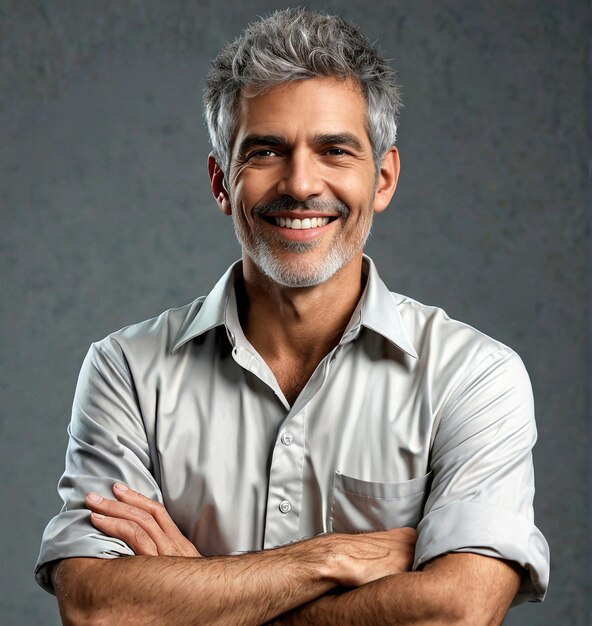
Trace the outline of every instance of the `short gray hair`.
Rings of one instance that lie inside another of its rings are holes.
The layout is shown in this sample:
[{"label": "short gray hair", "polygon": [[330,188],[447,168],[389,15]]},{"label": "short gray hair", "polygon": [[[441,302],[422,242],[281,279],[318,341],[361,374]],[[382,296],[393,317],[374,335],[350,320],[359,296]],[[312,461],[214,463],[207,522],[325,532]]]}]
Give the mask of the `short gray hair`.
[{"label": "short gray hair", "polygon": [[204,93],[204,111],[214,155],[221,168],[226,171],[229,165],[236,120],[237,105],[241,95],[248,96],[263,92],[276,85],[296,80],[332,76],[354,80],[359,86],[367,103],[367,128],[377,168],[384,153],[395,143],[398,117],[401,106],[400,91],[395,79],[396,74],[376,47],[370,44],[357,27],[338,16],[316,13],[301,8],[276,11],[268,17],[250,24],[241,37],[224,47],[214,60],[206,81]]}]

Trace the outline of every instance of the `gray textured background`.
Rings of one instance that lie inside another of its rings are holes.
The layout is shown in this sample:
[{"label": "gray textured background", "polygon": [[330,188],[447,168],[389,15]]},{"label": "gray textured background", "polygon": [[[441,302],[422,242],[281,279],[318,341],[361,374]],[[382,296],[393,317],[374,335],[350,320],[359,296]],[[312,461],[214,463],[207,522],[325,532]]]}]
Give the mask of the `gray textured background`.
[{"label": "gray textured background", "polygon": [[[90,342],[128,323],[144,319],[205,292],[238,253],[230,222],[217,211],[208,189],[205,162],[208,146],[201,118],[200,93],[208,61],[251,20],[284,2],[0,0],[0,229],[2,266],[0,412],[1,497],[0,594],[2,624],[59,624],[54,600],[35,586],[31,575],[43,527],[59,508],[55,485],[62,470],[69,411],[78,369]],[[587,353],[589,342],[587,183],[587,50],[591,8],[585,0],[554,1],[350,0],[308,5],[335,11],[357,22],[371,40],[376,40],[399,71],[405,102],[399,141],[403,166],[400,187],[388,211],[377,218],[369,248],[390,288],[443,308],[517,349],[530,371],[536,395],[540,439],[535,451],[537,523],[550,541],[553,563],[548,601],[513,610],[506,624],[583,626],[588,620],[590,591],[589,474],[590,424],[587,415]]]}]

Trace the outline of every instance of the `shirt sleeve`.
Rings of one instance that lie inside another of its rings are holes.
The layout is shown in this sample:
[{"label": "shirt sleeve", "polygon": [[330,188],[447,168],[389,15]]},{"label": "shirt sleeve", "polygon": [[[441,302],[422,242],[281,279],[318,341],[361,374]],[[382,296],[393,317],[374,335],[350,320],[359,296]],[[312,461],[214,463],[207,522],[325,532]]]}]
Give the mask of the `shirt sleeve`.
[{"label": "shirt sleeve", "polygon": [[93,491],[105,497],[113,499],[111,488],[115,482],[120,481],[162,503],[161,491],[152,473],[150,450],[143,420],[138,405],[131,375],[120,347],[114,339],[108,339],[92,345],[81,368],[74,400],[71,422],[68,428],[69,439],[64,472],[58,484],[58,491],[64,503],[61,512],[50,521],[44,533],[35,573],[36,580],[46,591],[54,592],[49,574],[49,564],[54,560],[72,557],[114,558],[134,554],[125,542],[108,536],[95,529],[89,518],[90,513],[84,503],[86,493]]},{"label": "shirt sleeve", "polygon": [[545,595],[549,576],[549,549],[546,540],[534,524],[533,502],[534,492],[534,476],[531,450],[536,440],[533,397],[528,375],[518,355],[508,349],[491,354],[474,367],[452,393],[446,404],[431,452],[432,485],[418,530],[414,569],[437,556],[451,552],[470,552],[509,560],[520,564],[527,573],[514,604],[526,601],[542,601]]}]

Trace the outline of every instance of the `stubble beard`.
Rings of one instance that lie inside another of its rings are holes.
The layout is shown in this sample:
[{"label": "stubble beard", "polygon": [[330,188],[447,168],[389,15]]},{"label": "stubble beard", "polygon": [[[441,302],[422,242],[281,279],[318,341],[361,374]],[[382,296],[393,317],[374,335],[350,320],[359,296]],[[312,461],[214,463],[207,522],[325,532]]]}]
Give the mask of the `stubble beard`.
[{"label": "stubble beard", "polygon": [[[236,236],[242,248],[261,272],[275,283],[288,288],[300,288],[316,286],[328,280],[332,277],[363,249],[371,230],[373,212],[369,206],[367,222],[360,228],[359,235],[349,242],[344,239],[343,233],[350,210],[344,203],[338,202],[332,203],[313,200],[298,203],[290,198],[286,198],[256,206],[252,211],[254,227],[253,231],[248,231],[244,222],[233,214],[233,220]],[[264,235],[260,226],[261,222],[257,218],[274,211],[296,209],[306,209],[317,212],[322,211],[333,214],[336,210],[340,216],[342,233],[338,233],[324,259],[314,262],[305,260],[304,255],[320,245],[319,241],[292,242],[277,236]],[[294,262],[282,262],[277,252],[278,248],[295,255],[302,254],[302,260]]]}]

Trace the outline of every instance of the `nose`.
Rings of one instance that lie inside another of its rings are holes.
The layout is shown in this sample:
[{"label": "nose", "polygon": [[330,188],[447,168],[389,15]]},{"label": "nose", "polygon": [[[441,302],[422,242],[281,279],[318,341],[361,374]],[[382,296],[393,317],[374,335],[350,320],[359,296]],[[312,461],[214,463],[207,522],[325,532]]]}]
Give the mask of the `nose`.
[{"label": "nose", "polygon": [[305,151],[295,151],[286,162],[285,170],[281,178],[278,183],[277,191],[282,196],[289,196],[299,201],[303,201],[309,198],[321,195],[324,187],[324,183],[322,178],[319,164],[315,162],[314,155],[307,154]]}]

